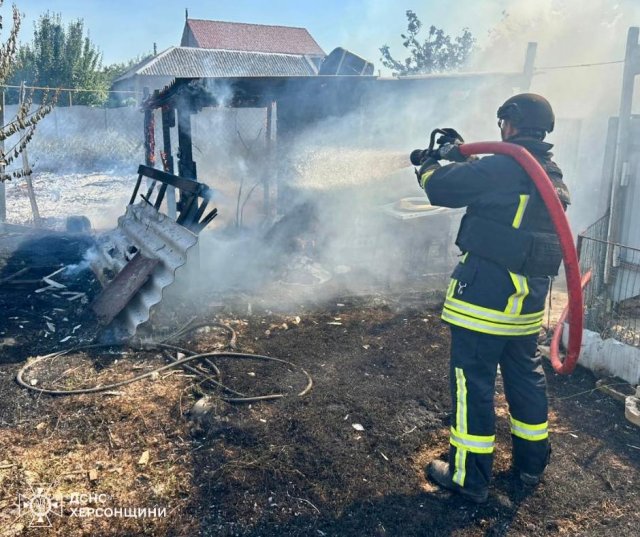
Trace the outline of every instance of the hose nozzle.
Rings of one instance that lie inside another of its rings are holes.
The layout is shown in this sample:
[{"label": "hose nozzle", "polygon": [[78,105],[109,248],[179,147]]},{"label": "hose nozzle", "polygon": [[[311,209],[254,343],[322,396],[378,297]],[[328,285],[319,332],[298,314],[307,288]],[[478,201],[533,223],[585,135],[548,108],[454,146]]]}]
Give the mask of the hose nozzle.
[{"label": "hose nozzle", "polygon": [[415,166],[421,166],[421,165],[428,155],[428,150],[424,149],[416,149],[411,152],[410,157],[411,164]]}]

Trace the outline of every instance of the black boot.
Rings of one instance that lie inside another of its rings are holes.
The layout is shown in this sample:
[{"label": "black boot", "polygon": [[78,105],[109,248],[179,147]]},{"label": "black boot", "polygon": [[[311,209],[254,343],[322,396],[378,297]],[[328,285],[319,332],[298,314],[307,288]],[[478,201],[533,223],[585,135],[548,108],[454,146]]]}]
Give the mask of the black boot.
[{"label": "black boot", "polygon": [[465,487],[461,487],[456,483],[453,482],[452,477],[448,463],[439,460],[435,460],[430,463],[427,470],[427,474],[430,479],[440,486],[447,489],[458,493],[472,502],[480,504],[486,502],[488,497],[488,490],[471,490]]},{"label": "black boot", "polygon": [[551,453],[552,450],[549,444],[547,455],[542,472],[538,473],[525,472],[516,468],[516,470],[522,483],[528,486],[534,487],[538,485],[543,479],[544,472],[550,461]]},{"label": "black boot", "polygon": [[542,478],[542,474],[532,474],[521,472],[519,474],[520,479],[525,485],[532,486],[537,486],[541,482]]}]

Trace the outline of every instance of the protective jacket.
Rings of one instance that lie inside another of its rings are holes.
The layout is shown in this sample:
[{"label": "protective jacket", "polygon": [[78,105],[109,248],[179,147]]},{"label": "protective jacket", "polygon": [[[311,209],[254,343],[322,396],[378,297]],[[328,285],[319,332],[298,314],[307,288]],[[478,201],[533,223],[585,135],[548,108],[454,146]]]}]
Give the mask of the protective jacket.
[{"label": "protective jacket", "polygon": [[[456,243],[464,254],[461,261],[454,270],[445,301],[442,318],[450,324],[478,332],[499,336],[525,336],[538,333],[543,320],[544,304],[549,285],[549,276],[556,275],[561,259],[560,247],[548,212],[532,181],[516,161],[507,156],[495,155],[478,160],[452,164],[424,173],[423,178],[426,192],[432,204],[451,208],[468,207],[461,223]],[[528,149],[549,175],[565,208],[569,203],[568,191],[562,180],[562,172],[551,159],[551,144],[536,140],[523,138],[508,140]]]}]

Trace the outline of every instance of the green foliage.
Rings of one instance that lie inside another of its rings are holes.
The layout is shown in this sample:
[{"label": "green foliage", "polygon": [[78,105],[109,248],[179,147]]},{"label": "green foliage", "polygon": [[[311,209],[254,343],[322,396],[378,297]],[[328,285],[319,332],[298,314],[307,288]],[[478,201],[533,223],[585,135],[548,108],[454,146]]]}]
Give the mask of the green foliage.
[{"label": "green foliage", "polygon": [[403,61],[399,61],[393,58],[388,45],[384,45],[379,49],[382,55],[381,60],[383,65],[392,70],[394,75],[412,75],[455,70],[461,67],[467,59],[473,48],[476,40],[468,29],[464,28],[459,36],[453,38],[434,26],[429,27],[428,35],[424,41],[420,42],[417,37],[422,27],[422,23],[413,11],[409,10],[406,13],[408,25],[406,34],[401,34],[403,45],[411,55]]},{"label": "green foliage", "polygon": [[[113,80],[126,71],[138,58],[129,62],[102,67],[102,53],[85,33],[84,22],[79,19],[64,25],[60,14],[45,12],[34,25],[33,41],[20,47],[17,57],[17,67],[11,79],[11,83],[17,85],[24,80],[27,84],[55,88],[83,89],[92,91],[72,92],[71,103],[81,105],[101,105],[106,103],[109,95],[107,91],[110,87]],[[58,106],[69,105],[67,93],[63,91]]]}]

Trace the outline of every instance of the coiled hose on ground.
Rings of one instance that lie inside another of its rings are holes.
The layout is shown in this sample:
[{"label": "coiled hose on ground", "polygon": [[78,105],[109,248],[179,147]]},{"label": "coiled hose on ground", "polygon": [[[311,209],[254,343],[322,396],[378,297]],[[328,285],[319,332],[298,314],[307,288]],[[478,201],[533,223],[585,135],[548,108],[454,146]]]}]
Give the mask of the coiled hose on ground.
[{"label": "coiled hose on ground", "polygon": [[[217,352],[198,353],[166,342],[175,339],[199,328],[210,326],[224,329],[229,335],[228,347],[235,350],[236,342],[236,332],[227,325],[219,323],[201,323],[194,325],[189,325],[159,342],[142,342],[135,344],[90,344],[76,347],[38,357],[24,365],[17,373],[16,380],[19,385],[29,390],[42,394],[58,396],[63,395],[74,395],[106,392],[150,377],[163,371],[178,367],[183,367],[203,378],[203,383],[208,383],[235,396],[233,397],[219,396],[222,400],[233,403],[247,403],[284,398],[287,394],[279,393],[256,396],[247,396],[228,387],[223,384],[220,369],[210,360],[224,357],[275,362],[300,370],[307,379],[306,387],[296,396],[304,396],[313,388],[313,380],[307,371],[291,362],[278,358],[255,354],[234,352]],[[143,351],[160,350],[171,363],[122,381],[106,385],[89,388],[62,390],[37,387],[24,380],[25,373],[34,366],[46,360],[60,357],[71,353],[94,349],[113,348],[119,347]],[[207,372],[193,367],[188,363],[203,360],[212,371]],[[185,357],[178,359],[173,357],[170,351],[184,353]]]}]

